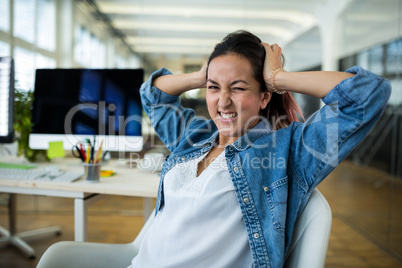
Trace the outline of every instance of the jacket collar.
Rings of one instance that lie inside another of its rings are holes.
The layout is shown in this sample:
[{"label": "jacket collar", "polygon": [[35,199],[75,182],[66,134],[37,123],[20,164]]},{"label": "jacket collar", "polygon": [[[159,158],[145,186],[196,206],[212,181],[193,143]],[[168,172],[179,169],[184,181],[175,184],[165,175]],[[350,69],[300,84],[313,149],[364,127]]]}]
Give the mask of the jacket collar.
[{"label": "jacket collar", "polygon": [[239,151],[243,151],[247,149],[253,145],[259,138],[273,131],[273,129],[268,119],[263,119],[253,127],[253,128],[246,132],[246,133],[233,143],[233,147],[237,150]]}]

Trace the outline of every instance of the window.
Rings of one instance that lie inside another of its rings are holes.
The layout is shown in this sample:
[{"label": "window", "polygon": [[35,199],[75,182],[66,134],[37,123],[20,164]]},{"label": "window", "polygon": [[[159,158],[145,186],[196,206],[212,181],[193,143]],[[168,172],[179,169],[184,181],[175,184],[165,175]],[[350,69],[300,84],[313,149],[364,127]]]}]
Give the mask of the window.
[{"label": "window", "polygon": [[0,7],[1,5],[0,12],[0,30],[7,32],[8,32],[10,27],[9,24],[9,9],[10,11],[9,4],[9,0],[0,0]]},{"label": "window", "polygon": [[56,66],[56,62],[53,58],[47,57],[41,54],[36,54],[35,59],[35,61],[36,69],[47,68],[55,68]]},{"label": "window", "polygon": [[[54,58],[49,57],[56,49],[56,1],[52,0],[15,0],[9,2],[14,4],[13,17],[14,27],[14,31],[13,35],[18,45],[14,48],[15,72],[15,87],[22,90],[32,90],[34,86],[35,68],[52,68],[56,67],[56,62]],[[35,47],[36,47],[48,56],[37,53]],[[20,42],[21,39],[26,42]]]},{"label": "window", "polygon": [[402,73],[402,39],[388,43],[387,47],[386,68],[387,73],[391,73],[393,74],[398,73]]},{"label": "window", "polygon": [[370,51],[366,50],[362,52],[360,52],[357,56],[357,65],[361,66],[362,68],[369,69],[369,52]]},{"label": "window", "polygon": [[75,29],[75,36],[74,57],[75,61],[80,64],[86,67],[90,67],[101,68],[105,67],[106,63],[106,47],[104,42],[91,33],[83,26],[80,26]]},{"label": "window", "polygon": [[[91,50],[92,54],[91,61],[91,67],[96,67],[101,68],[105,66],[106,64],[105,60],[106,56],[106,48],[103,42],[94,36],[91,36]],[[104,56],[99,56],[99,55],[103,55]]]},{"label": "window", "polygon": [[76,62],[81,64],[84,65],[82,61],[83,61],[85,53],[84,49],[83,38],[84,31],[85,29],[81,26],[75,28],[74,37],[74,42],[75,40],[74,47],[74,59]]},{"label": "window", "polygon": [[354,66],[355,64],[355,56],[353,55],[351,56],[349,56],[344,58],[340,60],[340,70],[338,71],[345,71],[350,68]]},{"label": "window", "polygon": [[122,55],[118,54],[115,57],[115,64],[116,68],[126,68],[126,60]]},{"label": "window", "polygon": [[390,79],[392,89],[390,98],[388,104],[392,106],[395,106],[402,105],[402,78],[396,78],[394,79]]},{"label": "window", "polygon": [[402,39],[398,39],[382,45],[375,46],[350,56],[340,59],[340,69],[343,71],[355,65],[358,65],[386,78],[391,82],[392,90],[390,99],[387,105],[396,106],[402,106],[402,80],[401,76],[402,70]]},{"label": "window", "polygon": [[[31,43],[35,43],[39,47],[51,51],[55,51],[56,33],[56,11],[55,2],[50,0],[37,0],[36,9],[35,8],[35,0],[14,0],[14,36]],[[34,20],[36,16],[37,20]],[[35,10],[37,11],[35,15]]]},{"label": "window", "polygon": [[50,51],[54,51],[56,47],[56,9],[54,1],[46,0],[38,0],[37,12],[38,16],[37,25],[37,46]]},{"label": "window", "polygon": [[379,75],[383,75],[384,71],[383,57],[383,53],[384,49],[383,50],[383,45],[379,45],[381,46],[373,47],[369,52],[369,58],[370,70],[375,73]]},{"label": "window", "polygon": [[14,24],[14,36],[22,39],[28,42],[33,43],[35,40],[35,35],[34,37],[35,31],[35,0],[14,0],[14,14],[13,18]]},{"label": "window", "polygon": [[1,41],[0,42],[0,56],[9,56],[10,54],[9,44],[5,42]]},{"label": "window", "polygon": [[34,85],[34,74],[35,70],[34,61],[34,52],[19,47],[15,47],[14,53],[15,67],[15,87],[18,89],[27,91],[33,89]]}]

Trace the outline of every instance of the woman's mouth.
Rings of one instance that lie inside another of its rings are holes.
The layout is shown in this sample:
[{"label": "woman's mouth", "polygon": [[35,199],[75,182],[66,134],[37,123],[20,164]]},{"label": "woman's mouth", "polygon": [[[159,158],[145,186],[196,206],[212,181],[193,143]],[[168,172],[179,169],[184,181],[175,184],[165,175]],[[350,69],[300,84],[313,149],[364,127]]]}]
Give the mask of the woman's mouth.
[{"label": "woman's mouth", "polygon": [[219,116],[221,117],[222,121],[229,122],[234,121],[237,117],[238,114],[234,112],[218,112]]}]

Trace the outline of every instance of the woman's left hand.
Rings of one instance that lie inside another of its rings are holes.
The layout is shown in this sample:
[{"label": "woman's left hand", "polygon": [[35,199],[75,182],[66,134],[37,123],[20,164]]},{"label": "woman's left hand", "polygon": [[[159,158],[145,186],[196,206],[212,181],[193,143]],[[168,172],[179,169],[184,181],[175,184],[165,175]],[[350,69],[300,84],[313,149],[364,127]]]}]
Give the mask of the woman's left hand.
[{"label": "woman's left hand", "polygon": [[280,46],[276,44],[270,45],[266,43],[262,42],[261,44],[264,46],[266,53],[264,64],[263,75],[266,85],[269,81],[270,74],[276,69],[281,68],[283,68],[283,64],[281,59],[282,51],[281,47]]}]

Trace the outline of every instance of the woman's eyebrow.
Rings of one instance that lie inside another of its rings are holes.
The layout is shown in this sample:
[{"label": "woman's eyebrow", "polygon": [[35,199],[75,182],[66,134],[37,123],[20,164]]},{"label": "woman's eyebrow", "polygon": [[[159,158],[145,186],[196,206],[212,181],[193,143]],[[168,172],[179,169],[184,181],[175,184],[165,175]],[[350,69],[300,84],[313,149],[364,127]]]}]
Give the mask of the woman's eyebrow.
[{"label": "woman's eyebrow", "polygon": [[210,82],[214,84],[218,85],[218,83],[210,79],[208,79],[207,82]]},{"label": "woman's eyebrow", "polygon": [[248,85],[250,84],[243,80],[236,80],[232,82],[231,81],[231,85],[233,85],[239,83],[243,83],[247,85]]},{"label": "woman's eyebrow", "polygon": [[[229,84],[232,85],[239,83],[243,83],[247,85],[248,85],[250,84],[243,80],[236,80],[234,81],[233,81]],[[219,85],[219,83],[217,83],[217,82],[210,79],[207,80],[207,81],[214,84]]]}]

